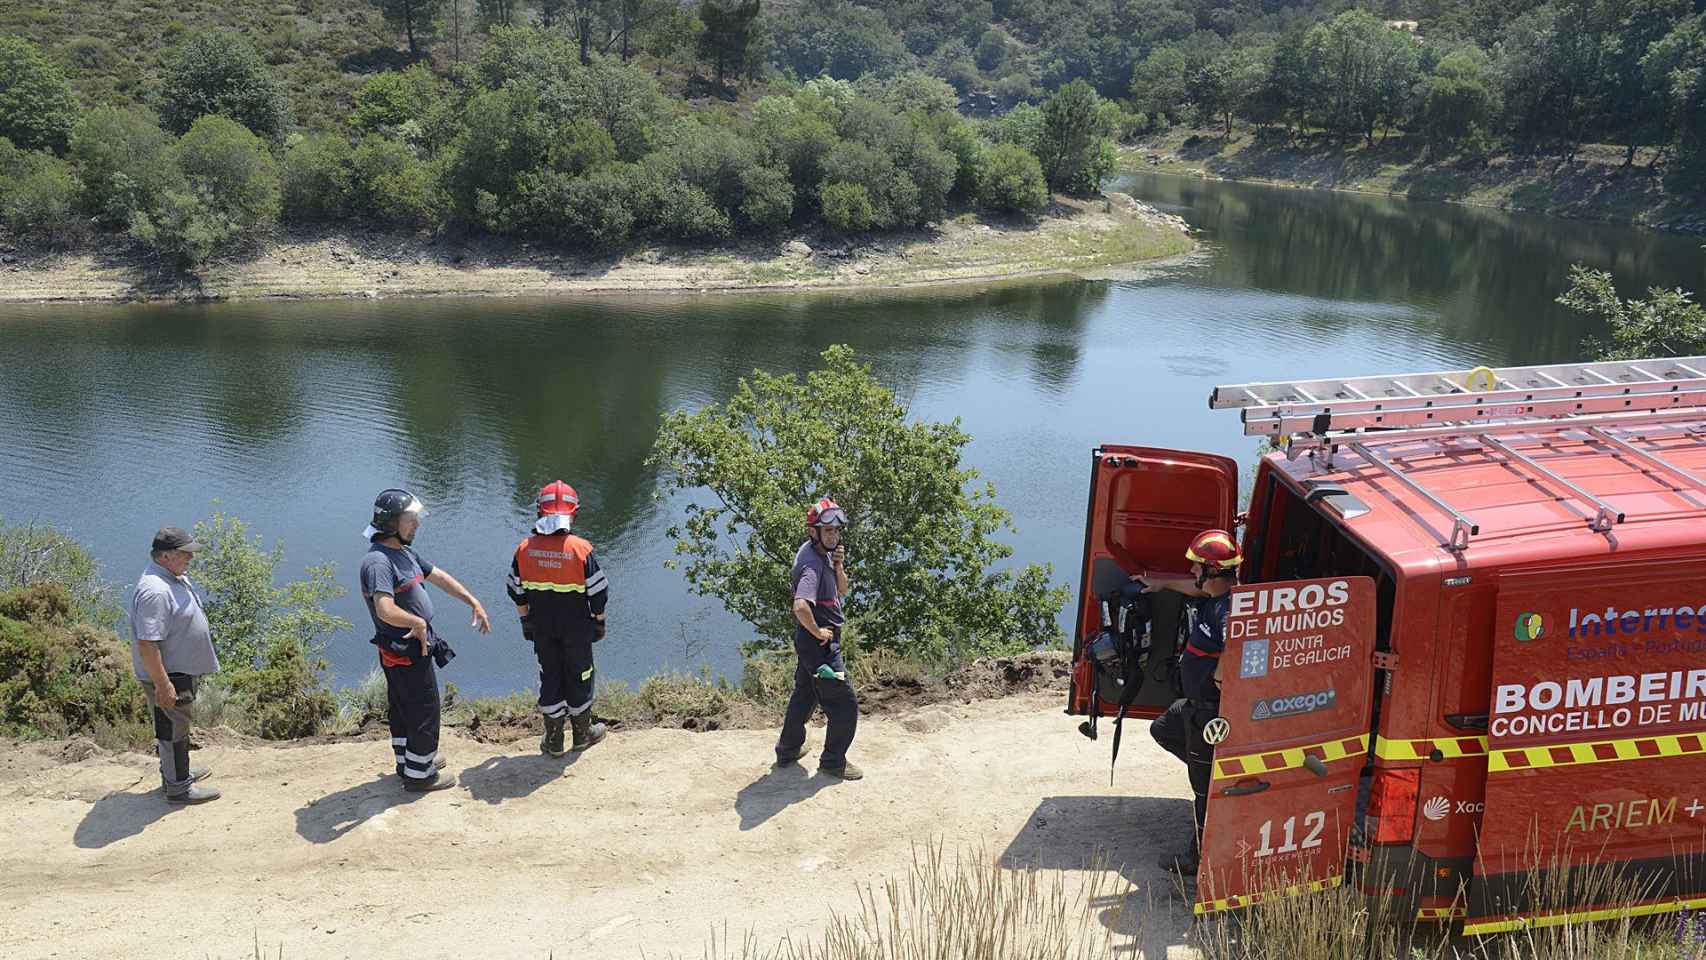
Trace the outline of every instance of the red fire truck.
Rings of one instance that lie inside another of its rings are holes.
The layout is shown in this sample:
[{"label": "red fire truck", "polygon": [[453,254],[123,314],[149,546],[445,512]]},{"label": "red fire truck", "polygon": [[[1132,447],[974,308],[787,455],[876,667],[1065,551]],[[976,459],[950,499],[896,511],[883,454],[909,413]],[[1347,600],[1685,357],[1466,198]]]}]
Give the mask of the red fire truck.
[{"label": "red fire truck", "polygon": [[[1104,596],[1143,571],[1185,573],[1184,548],[1199,530],[1240,526],[1244,564],[1228,618],[1218,730],[1195,910],[1209,913],[1350,883],[1422,919],[1462,921],[1465,934],[1706,907],[1706,356],[1226,386],[1212,392],[1210,407],[1240,409],[1246,435],[1270,438],[1279,449],[1260,459],[1246,517],[1237,517],[1239,465],[1225,456],[1110,444],[1094,450],[1068,714],[1155,717],[1177,696],[1168,672],[1181,616],[1177,594],[1151,594],[1146,651],[1122,679],[1104,645]],[[1605,893],[1607,864],[1634,896]],[[1531,879],[1548,873],[1544,903]]]}]

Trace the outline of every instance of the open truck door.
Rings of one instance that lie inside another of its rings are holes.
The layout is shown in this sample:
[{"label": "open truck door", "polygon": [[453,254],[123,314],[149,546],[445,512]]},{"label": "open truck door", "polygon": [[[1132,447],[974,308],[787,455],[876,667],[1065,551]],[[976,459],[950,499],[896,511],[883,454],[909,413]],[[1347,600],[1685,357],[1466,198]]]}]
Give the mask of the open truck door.
[{"label": "open truck door", "polygon": [[1189,566],[1183,555],[1194,537],[1207,528],[1232,529],[1236,512],[1238,467],[1232,459],[1213,454],[1111,444],[1094,449],[1084,551],[1074,635],[1074,658],[1067,714],[1110,718],[1121,712],[1120,701],[1126,700],[1125,717],[1157,717],[1177,698],[1166,670],[1177,640],[1181,606],[1176,593],[1153,594],[1152,645],[1137,691],[1118,690],[1089,654],[1090,643],[1102,631],[1100,597],[1124,585],[1131,576],[1146,571],[1186,574]]},{"label": "open truck door", "polygon": [[1491,640],[1493,648],[1484,809],[1450,809],[1450,814],[1479,815],[1478,849],[1469,890],[1464,933],[1490,934],[1543,925],[1706,909],[1706,636],[1706,610],[1698,604],[1706,589],[1699,565],[1667,561],[1503,574]]},{"label": "open truck door", "polygon": [[1376,633],[1376,585],[1368,576],[1265,583],[1233,588],[1227,625],[1226,646],[1217,674],[1222,687],[1221,714],[1203,732],[1216,751],[1197,884],[1197,914],[1240,908],[1269,899],[1324,890],[1343,882],[1360,775],[1368,752]]}]

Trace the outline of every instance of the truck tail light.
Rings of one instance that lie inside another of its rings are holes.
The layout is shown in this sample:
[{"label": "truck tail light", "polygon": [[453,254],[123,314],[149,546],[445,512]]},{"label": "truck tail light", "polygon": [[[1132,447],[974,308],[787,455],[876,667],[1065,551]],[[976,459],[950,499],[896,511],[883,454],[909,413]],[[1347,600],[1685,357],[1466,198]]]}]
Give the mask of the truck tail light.
[{"label": "truck tail light", "polygon": [[1407,843],[1413,841],[1419,791],[1419,769],[1402,770],[1375,770],[1373,777],[1367,814],[1366,834],[1375,843]]}]

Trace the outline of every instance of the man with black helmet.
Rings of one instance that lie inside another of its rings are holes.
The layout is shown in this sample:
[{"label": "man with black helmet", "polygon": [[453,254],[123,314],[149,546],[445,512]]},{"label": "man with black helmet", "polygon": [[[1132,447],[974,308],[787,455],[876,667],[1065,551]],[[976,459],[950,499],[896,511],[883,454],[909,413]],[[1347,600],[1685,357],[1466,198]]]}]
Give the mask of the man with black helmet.
[{"label": "man with black helmet", "polygon": [[408,491],[388,488],[376,497],[371,525],[364,532],[371,545],[360,566],[361,591],[376,629],[372,641],[377,647],[388,690],[388,715],[398,775],[410,792],[424,792],[455,786],[455,776],[439,773],[444,764],[438,752],[441,701],[435,664],[444,665],[454,654],[432,629],[433,603],[423,584],[433,584],[471,607],[474,625],[482,634],[491,632],[488,617],[480,602],[451,575],[420,558],[411,548],[426,508]]},{"label": "man with black helmet", "polygon": [[797,622],[792,641],[797,655],[795,679],[776,753],[778,766],[792,764],[806,754],[806,727],[815,707],[821,704],[829,721],[818,772],[845,780],[861,780],[863,772],[845,758],[855,734],[858,716],[857,701],[848,677],[841,646],[841,628],[844,622],[840,601],[850,588],[841,536],[849,522],[846,512],[830,498],[822,498],[807,511],[808,539],[797,552],[792,573],[792,611]]},{"label": "man with black helmet", "polygon": [[1191,577],[1142,575],[1146,593],[1169,589],[1184,595],[1187,636],[1178,664],[1183,696],[1151,723],[1151,735],[1158,744],[1184,762],[1194,795],[1194,832],[1187,854],[1165,854],[1160,860],[1161,867],[1194,877],[1200,863],[1200,847],[1212,775],[1214,745],[1203,735],[1207,725],[1219,715],[1220,689],[1216,674],[1219,659],[1224,649],[1231,590],[1236,584],[1242,557],[1235,539],[1224,530],[1214,529],[1201,532],[1187,548],[1186,557],[1191,563]]},{"label": "man with black helmet", "polygon": [[533,645],[540,667],[539,708],[546,726],[540,749],[551,758],[564,756],[564,722],[573,727],[572,751],[579,752],[601,741],[606,735],[605,725],[592,723],[591,707],[594,697],[594,643],[603,638],[608,595],[606,575],[599,565],[590,542],[569,532],[578,508],[578,494],[567,482],[555,481],[541,489],[536,497],[537,517],[531,535],[519,543],[513,555],[507,589],[521,619],[523,636]]}]

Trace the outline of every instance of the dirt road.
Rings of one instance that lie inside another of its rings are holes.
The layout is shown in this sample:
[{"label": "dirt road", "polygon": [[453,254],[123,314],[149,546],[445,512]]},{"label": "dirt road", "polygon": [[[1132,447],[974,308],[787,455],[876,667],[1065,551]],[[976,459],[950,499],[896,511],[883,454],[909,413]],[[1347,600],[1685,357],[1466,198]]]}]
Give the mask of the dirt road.
[{"label": "dirt road", "polygon": [[1007,868],[1033,864],[1078,875],[1098,847],[1127,864],[1120,872],[1137,887],[1123,916],[1107,908],[1095,919],[1133,933],[1148,903],[1139,938],[1144,958],[1182,957],[1188,910],[1154,858],[1186,836],[1191,816],[1183,769],[1149,742],[1140,723],[1129,728],[1116,787],[1107,784],[1108,739],[1093,744],[1074,733],[1055,696],[1028,695],[863,719],[853,756],[869,773],[863,782],[845,783],[815,775],[815,763],[773,770],[770,732],[651,730],[622,733],[575,759],[547,760],[528,741],[497,747],[452,735],[443,747],[462,786],[427,796],[405,794],[390,774],[388,742],[379,740],[306,746],[258,746],[213,738],[194,758],[212,767],[225,799],[201,808],[169,809],[159,792],[152,757],[131,753],[49,763],[37,747],[10,749],[0,763],[0,943],[6,958],[250,958],[258,940],[265,955],[295,958],[576,958],[701,957],[712,927],[752,932],[763,945],[820,932],[832,911],[857,911],[856,883],[906,875],[916,842],[943,841],[949,850],[981,848]]}]

